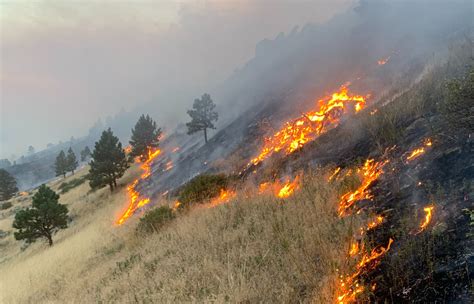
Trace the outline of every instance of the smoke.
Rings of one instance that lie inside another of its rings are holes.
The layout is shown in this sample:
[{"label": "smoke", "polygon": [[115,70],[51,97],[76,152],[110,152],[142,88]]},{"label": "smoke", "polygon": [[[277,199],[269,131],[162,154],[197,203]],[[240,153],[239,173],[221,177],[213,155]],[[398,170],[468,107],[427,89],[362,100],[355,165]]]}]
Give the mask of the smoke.
[{"label": "smoke", "polygon": [[350,0],[328,1],[258,1],[241,0],[224,3],[217,1],[186,2],[182,1],[128,2],[9,2],[0,4],[1,18],[0,70],[1,124],[0,157],[20,156],[30,144],[41,150],[48,143],[83,136],[98,118],[113,115],[122,109],[134,112],[151,112],[160,125],[173,125],[185,119],[185,111],[195,97],[216,87],[236,69],[254,56],[255,45],[262,39],[275,37],[279,32],[289,32],[296,24],[301,26],[309,22],[323,22],[352,3]]}]

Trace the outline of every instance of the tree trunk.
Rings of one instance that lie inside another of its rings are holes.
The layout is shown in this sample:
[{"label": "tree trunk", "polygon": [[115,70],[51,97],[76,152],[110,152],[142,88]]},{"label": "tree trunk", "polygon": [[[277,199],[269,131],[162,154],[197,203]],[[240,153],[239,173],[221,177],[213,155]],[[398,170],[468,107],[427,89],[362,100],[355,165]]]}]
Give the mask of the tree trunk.
[{"label": "tree trunk", "polygon": [[73,176],[75,172],[73,171],[75,170],[72,170],[72,174]]},{"label": "tree trunk", "polygon": [[113,180],[114,186],[114,188],[117,188],[117,184],[116,179]]},{"label": "tree trunk", "polygon": [[204,128],[204,135],[205,139],[205,143],[206,145],[208,141],[207,136],[207,128]]},{"label": "tree trunk", "polygon": [[113,183],[111,182],[109,183],[110,191],[113,192]]},{"label": "tree trunk", "polygon": [[63,173],[63,178],[66,178],[66,173]]}]

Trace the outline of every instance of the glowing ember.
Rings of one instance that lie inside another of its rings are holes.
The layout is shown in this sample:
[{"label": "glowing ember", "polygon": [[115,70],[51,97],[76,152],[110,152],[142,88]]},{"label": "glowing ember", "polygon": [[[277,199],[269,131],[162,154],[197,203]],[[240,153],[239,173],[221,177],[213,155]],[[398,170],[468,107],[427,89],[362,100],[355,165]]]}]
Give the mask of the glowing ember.
[{"label": "glowing ember", "polygon": [[149,150],[148,153],[148,157],[146,161],[142,163],[140,167],[143,171],[142,175],[137,179],[134,180],[127,188],[129,199],[129,204],[126,210],[119,218],[116,222],[117,226],[123,224],[129,217],[133,215],[136,210],[146,205],[150,202],[150,199],[145,197],[140,199],[140,193],[135,189],[140,180],[143,180],[149,177],[151,173],[151,163],[162,151],[158,149],[153,151]]},{"label": "glowing ember", "polygon": [[384,217],[382,216],[377,216],[373,221],[369,222],[367,226],[367,230],[370,230],[376,227],[382,223],[384,219]]},{"label": "glowing ember", "polygon": [[406,161],[407,163],[417,158],[423,154],[425,153],[427,148],[432,146],[432,142],[430,138],[424,140],[424,143],[422,147],[417,148],[410,152],[406,159]]},{"label": "glowing ember", "polygon": [[425,213],[425,218],[423,222],[422,222],[420,226],[420,231],[418,232],[421,232],[427,228],[431,221],[434,209],[434,206],[428,206],[423,209]]},{"label": "glowing ember", "polygon": [[125,153],[128,154],[132,151],[132,149],[131,145],[127,145],[124,149]]},{"label": "glowing ember", "polygon": [[333,174],[330,175],[332,176],[329,176],[328,181],[330,181],[337,176],[341,169],[342,168],[338,167],[334,170]]},{"label": "glowing ember", "polygon": [[271,137],[266,139],[263,147],[258,156],[251,160],[250,165],[255,165],[263,161],[275,152],[283,151],[287,154],[290,154],[329,129],[338,123],[342,115],[349,111],[347,105],[349,102],[354,104],[353,109],[356,112],[360,111],[366,104],[366,99],[370,96],[350,95],[347,86],[343,85],[338,91],[329,96],[318,101],[319,111],[310,111],[303,114],[298,118],[290,122],[286,122],[281,130],[277,132]]},{"label": "glowing ember", "polygon": [[389,57],[382,59],[381,59],[377,61],[378,65],[385,65],[390,59],[390,55]]},{"label": "glowing ember", "polygon": [[180,147],[177,147],[173,148],[174,149],[170,152],[174,153],[180,150]]},{"label": "glowing ember", "polygon": [[180,207],[181,203],[182,202],[176,201],[175,202],[172,208],[173,211],[178,211],[176,210]]},{"label": "glowing ember", "polygon": [[164,171],[167,171],[172,169],[173,167],[173,163],[174,162],[170,161],[166,163]]},{"label": "glowing ember", "polygon": [[221,189],[220,191],[220,195],[217,197],[213,199],[212,199],[210,203],[212,207],[228,202],[235,197],[236,197],[236,192],[232,190],[226,189]]},{"label": "glowing ember", "polygon": [[360,172],[362,172],[362,183],[356,190],[345,193],[341,198],[339,205],[338,212],[340,216],[344,216],[349,208],[353,206],[355,202],[365,199],[372,199],[372,195],[370,194],[368,190],[372,184],[376,181],[383,172],[383,167],[389,161],[376,162],[372,159],[368,159],[365,163]]}]

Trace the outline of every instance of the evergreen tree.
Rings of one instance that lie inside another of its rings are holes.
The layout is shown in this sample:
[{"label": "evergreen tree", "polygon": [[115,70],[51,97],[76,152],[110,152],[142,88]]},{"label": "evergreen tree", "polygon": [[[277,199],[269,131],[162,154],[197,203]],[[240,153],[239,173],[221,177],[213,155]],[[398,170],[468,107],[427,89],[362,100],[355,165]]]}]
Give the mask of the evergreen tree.
[{"label": "evergreen tree", "polygon": [[7,171],[3,169],[0,169],[0,201],[7,200],[11,198],[17,192],[18,192],[17,184],[15,178]]},{"label": "evergreen tree", "polygon": [[28,148],[28,154],[30,155],[35,153],[35,148],[34,147],[30,145]]},{"label": "evergreen tree", "polygon": [[71,147],[68,149],[67,158],[67,171],[71,171],[74,176],[74,170],[78,167],[78,163],[76,157],[76,156]]},{"label": "evergreen tree", "polygon": [[56,176],[60,176],[62,175],[65,179],[68,168],[68,161],[66,155],[62,149],[61,151],[56,158],[55,165],[54,164]]},{"label": "evergreen tree", "polygon": [[67,228],[68,214],[67,216],[68,210],[66,206],[58,203],[59,195],[55,193],[55,192],[44,184],[39,187],[38,191],[33,197],[32,208],[28,208],[17,212],[13,224],[13,228],[20,230],[14,233],[15,240],[22,240],[24,239],[29,243],[33,242],[37,239],[42,237],[47,239],[50,246],[53,245],[52,235],[58,230]]},{"label": "evergreen tree", "polygon": [[110,128],[103,132],[99,141],[95,143],[95,147],[92,155],[92,159],[90,163],[90,170],[88,176],[91,188],[98,188],[109,185],[111,191],[117,187],[116,180],[121,177],[129,166],[126,155],[118,138],[114,135]]},{"label": "evergreen tree", "polygon": [[91,152],[89,147],[87,145],[80,153],[81,157],[81,161],[85,161],[91,156]]},{"label": "evergreen tree", "polygon": [[156,122],[148,115],[141,115],[138,121],[135,126],[132,130],[132,134],[131,139],[129,142],[132,148],[130,155],[132,159],[139,156],[141,161],[145,161],[148,157],[150,150],[157,148],[159,145],[159,138],[161,134],[161,129],[157,127]]},{"label": "evergreen tree", "polygon": [[209,94],[205,93],[207,94],[202,95],[201,99],[195,99],[193,105],[193,109],[186,111],[192,120],[185,125],[188,127],[188,134],[192,134],[200,131],[204,131],[205,144],[207,141],[207,129],[215,129],[213,122],[218,120],[218,113],[214,111],[215,105],[212,100]]}]

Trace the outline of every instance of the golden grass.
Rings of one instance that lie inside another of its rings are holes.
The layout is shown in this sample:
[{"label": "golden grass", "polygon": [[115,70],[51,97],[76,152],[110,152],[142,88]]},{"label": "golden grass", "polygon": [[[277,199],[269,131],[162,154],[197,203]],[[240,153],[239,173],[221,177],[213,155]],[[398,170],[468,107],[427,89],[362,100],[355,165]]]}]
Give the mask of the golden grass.
[{"label": "golden grass", "polygon": [[[68,229],[59,232],[55,237],[55,245],[50,248],[42,242],[34,244],[0,266],[0,303],[76,303],[113,302],[117,303],[226,302],[303,302],[328,303],[334,300],[338,269],[344,270],[344,263],[352,230],[357,224],[353,218],[339,219],[336,214],[337,190],[321,178],[313,176],[305,179],[303,188],[285,201],[269,196],[255,196],[255,191],[245,191],[232,202],[212,208],[199,207],[183,213],[157,233],[149,235],[137,235],[135,231],[137,216],[118,228],[112,224],[119,212],[125,207],[126,198],[124,190],[111,195],[104,189],[87,195],[88,187],[86,183],[62,196],[62,202],[67,203],[74,220]],[[129,181],[134,176],[133,171],[122,183]]]}]

